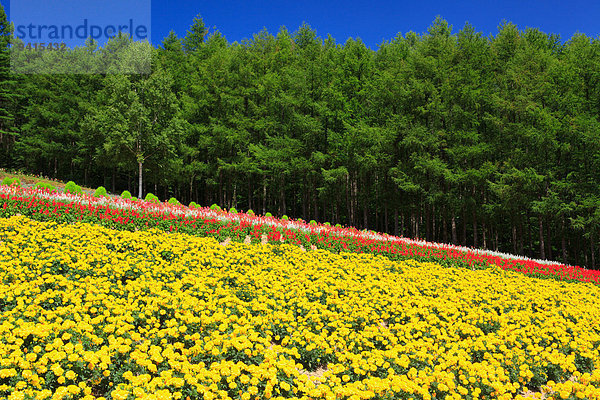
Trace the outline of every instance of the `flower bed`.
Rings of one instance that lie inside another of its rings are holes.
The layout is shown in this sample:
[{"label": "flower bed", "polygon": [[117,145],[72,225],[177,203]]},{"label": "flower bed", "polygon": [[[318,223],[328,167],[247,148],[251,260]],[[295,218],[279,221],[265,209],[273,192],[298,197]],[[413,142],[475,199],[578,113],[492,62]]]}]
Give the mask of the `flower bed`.
[{"label": "flower bed", "polygon": [[469,399],[512,399],[532,389],[554,399],[600,399],[600,307],[600,287],[593,284],[523,279],[522,275],[496,268],[474,271],[415,261],[396,262],[374,255],[320,251],[302,252],[298,246],[229,244],[226,248],[213,239],[155,230],[128,232],[82,223],[37,222],[22,216],[0,219],[0,397],[11,399],[199,399]]},{"label": "flower bed", "polygon": [[263,217],[241,213],[233,214],[203,207],[191,208],[176,204],[162,203],[157,204],[144,201],[59,193],[47,190],[25,189],[17,187],[0,186],[0,216],[22,214],[38,220],[52,220],[64,222],[79,221],[97,223],[115,229],[135,230],[154,228],[216,238],[220,240],[230,238],[234,241],[242,241],[250,235],[252,242],[259,242],[262,235],[266,235],[269,241],[281,241],[309,248],[313,246],[335,252],[343,251],[379,254],[394,260],[414,259],[423,261],[430,260],[446,265],[460,265],[471,268],[485,268],[495,265],[532,276],[600,283],[600,271],[590,270],[575,266],[569,266],[550,261],[536,260],[489,251],[413,240],[349,228],[339,228],[322,225],[307,224],[301,221],[281,220],[271,217]]}]

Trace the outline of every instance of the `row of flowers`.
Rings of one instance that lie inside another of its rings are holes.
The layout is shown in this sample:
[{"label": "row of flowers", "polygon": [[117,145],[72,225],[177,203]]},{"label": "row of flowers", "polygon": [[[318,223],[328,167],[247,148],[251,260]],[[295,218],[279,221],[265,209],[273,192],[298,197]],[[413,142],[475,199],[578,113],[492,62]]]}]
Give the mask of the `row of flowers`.
[{"label": "row of flowers", "polygon": [[544,393],[547,399],[600,399],[600,334],[598,330],[600,286],[540,279],[533,286],[519,274],[495,268],[474,271],[415,261],[396,262],[374,255],[319,251],[302,252],[299,246],[230,244],[222,247],[216,240],[154,229],[134,232],[113,230],[95,224],[40,222],[19,215],[0,220],[0,398],[21,399],[257,399],[493,399],[523,399],[526,392]]},{"label": "row of flowers", "polygon": [[277,241],[338,252],[342,251],[370,253],[383,255],[393,260],[415,259],[424,261],[432,260],[445,265],[461,265],[471,268],[486,268],[493,265],[535,276],[600,283],[600,271],[590,270],[575,266],[569,266],[550,261],[536,260],[489,251],[408,239],[353,228],[335,227],[319,224],[308,224],[301,220],[285,220],[242,213],[230,213],[205,207],[187,207],[179,204],[157,203],[110,197],[94,197],[33,188],[27,189],[15,186],[0,186],[0,216],[22,214],[38,220],[53,220],[65,222],[81,221],[101,224],[110,228],[129,230],[155,228],[217,238],[221,240],[228,238],[234,241],[243,241],[248,235],[252,242],[259,242],[264,234],[268,241]]}]

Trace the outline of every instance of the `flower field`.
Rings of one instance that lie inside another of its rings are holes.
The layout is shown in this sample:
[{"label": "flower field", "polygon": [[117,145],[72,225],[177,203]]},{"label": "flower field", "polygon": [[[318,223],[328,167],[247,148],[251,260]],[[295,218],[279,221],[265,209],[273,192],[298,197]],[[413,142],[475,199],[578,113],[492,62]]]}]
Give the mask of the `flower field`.
[{"label": "flower field", "polygon": [[297,246],[277,242],[265,245],[234,243],[223,247],[217,240],[175,232],[169,234],[155,228],[136,231],[110,229],[97,224],[40,222],[21,215],[0,219],[0,397],[12,399],[54,398],[157,399],[318,399],[512,399],[531,391],[555,399],[600,399],[600,306],[600,286],[590,283],[531,278],[498,268],[474,270],[418,261],[395,261],[377,255],[317,250],[304,252]]},{"label": "flower field", "polygon": [[333,227],[319,224],[307,224],[302,221],[282,220],[271,217],[262,217],[241,213],[233,214],[202,207],[193,208],[165,203],[156,204],[143,201],[69,194],[37,189],[25,189],[18,187],[0,186],[0,218],[19,214],[43,221],[73,222],[78,221],[93,223],[120,230],[142,230],[154,228],[170,232],[175,231],[205,237],[212,237],[221,241],[227,238],[241,242],[248,236],[253,243],[258,243],[263,235],[270,241],[301,245],[307,248],[314,247],[338,253],[343,252],[369,253],[385,256],[392,260],[401,261],[405,260],[434,261],[442,265],[467,267],[473,269],[486,268],[494,266],[537,277],[600,283],[600,272],[544,260],[534,260],[496,252],[414,240],[350,228]]}]

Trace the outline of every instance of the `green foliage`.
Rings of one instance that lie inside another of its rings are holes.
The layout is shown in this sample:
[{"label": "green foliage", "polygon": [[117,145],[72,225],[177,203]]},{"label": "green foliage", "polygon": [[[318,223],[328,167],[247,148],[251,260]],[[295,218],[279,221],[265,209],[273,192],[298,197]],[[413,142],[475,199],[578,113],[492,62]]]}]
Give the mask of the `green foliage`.
[{"label": "green foliage", "polygon": [[233,207],[231,207],[229,211],[229,213],[236,214],[238,213],[237,209]]},{"label": "green foliage", "polygon": [[147,193],[145,197],[145,201],[148,202],[156,204],[160,203],[160,201],[158,197],[153,194],[149,192],[150,193]]},{"label": "green foliage", "polygon": [[335,224],[336,229],[337,228],[341,228],[342,227],[341,224]]},{"label": "green foliage", "polygon": [[187,32],[186,36],[183,40],[183,47],[186,52],[194,52],[200,49],[205,39],[208,30],[207,29],[199,13],[194,19],[192,24]]},{"label": "green foliage", "polygon": [[330,227],[332,225],[328,222],[326,222],[325,221],[324,226],[326,226]]},{"label": "green foliage", "polygon": [[272,217],[273,215],[269,212],[268,212],[263,216],[268,217]]},{"label": "green foliage", "polygon": [[246,212],[249,216],[250,215],[254,216],[255,214],[253,210],[251,209],[250,209]]},{"label": "green foliage", "polygon": [[98,197],[104,197],[107,195],[107,191],[106,190],[103,186],[100,186],[95,190],[94,195],[94,197],[100,198]]},{"label": "green foliage", "polygon": [[121,198],[126,199],[131,199],[132,197],[131,193],[128,191],[126,190],[122,192],[121,197]]},{"label": "green foliage", "polygon": [[168,200],[168,202],[169,204],[174,205],[179,205],[180,203],[176,198],[172,197]]},{"label": "green foliage", "polygon": [[287,221],[289,220],[289,217],[287,215],[283,215],[281,219]]},{"label": "green foliage", "polygon": [[189,203],[189,208],[194,208],[199,207],[197,203],[193,201]]},{"label": "green foliage", "polygon": [[68,181],[65,185],[64,190],[65,193],[76,194],[83,194],[83,190],[82,190],[81,186],[80,186],[76,184],[72,181]]},{"label": "green foliage", "polygon": [[6,177],[2,180],[1,184],[4,185],[9,186],[13,184],[14,180],[14,178]]},{"label": "green foliage", "polygon": [[34,187],[38,189],[43,189],[51,191],[53,191],[57,189],[51,184],[46,182],[37,182]]},{"label": "green foliage", "polygon": [[221,207],[216,204],[212,204],[210,207],[211,210],[217,211],[221,211]]}]

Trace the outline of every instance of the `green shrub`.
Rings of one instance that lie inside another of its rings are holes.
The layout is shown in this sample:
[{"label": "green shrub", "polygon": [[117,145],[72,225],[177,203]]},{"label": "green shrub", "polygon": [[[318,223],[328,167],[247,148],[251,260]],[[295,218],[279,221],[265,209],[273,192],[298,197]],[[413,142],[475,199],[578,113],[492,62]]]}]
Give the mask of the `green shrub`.
[{"label": "green shrub", "polygon": [[132,197],[131,198],[132,201],[137,201],[138,199],[138,198],[134,196]]},{"label": "green shrub", "polygon": [[130,192],[126,190],[122,192],[121,197],[121,198],[126,199],[131,199],[132,196]]},{"label": "green shrub", "polygon": [[160,201],[157,196],[156,196],[149,192],[146,196],[145,199],[146,202],[155,203],[155,204],[160,203]]},{"label": "green shrub", "polygon": [[55,190],[55,188],[52,184],[44,182],[37,182],[34,187],[37,189],[46,189],[51,191]]},{"label": "green shrub", "polygon": [[341,228],[341,226],[338,222],[338,224],[335,224],[336,229],[337,228]]},{"label": "green shrub", "polygon": [[193,201],[189,203],[189,208],[194,208],[198,207],[198,204]]},{"label": "green shrub", "polygon": [[312,220],[308,223],[311,225],[316,225],[317,224],[315,220]]},{"label": "green shrub", "polygon": [[17,186],[21,186],[21,182],[20,182],[19,178],[14,178],[6,177],[2,180],[1,184],[4,185],[12,186],[13,185]]},{"label": "green shrub", "polygon": [[247,212],[248,215],[250,215],[254,216],[255,214],[253,210],[251,209],[250,208]]},{"label": "green shrub", "polygon": [[107,193],[106,189],[102,186],[100,186],[95,190],[94,195],[94,197],[98,197],[96,198],[102,197],[106,197]]},{"label": "green shrub", "polygon": [[214,205],[211,205],[210,209],[216,211],[221,211],[220,205],[219,207],[217,204],[212,204]]},{"label": "green shrub", "polygon": [[229,211],[229,213],[236,214],[238,213],[237,209],[233,207],[231,207]]},{"label": "green shrub", "polygon": [[272,214],[269,212],[268,211],[265,215],[265,217],[272,217]]},{"label": "green shrub", "polygon": [[70,181],[66,183],[64,190],[65,193],[78,194],[82,194],[83,192],[81,187],[73,182],[74,181]]},{"label": "green shrub", "polygon": [[329,227],[330,226],[332,225],[328,222],[325,222],[324,225]]},{"label": "green shrub", "polygon": [[289,220],[289,217],[287,215],[283,215],[281,219],[287,221]]},{"label": "green shrub", "polygon": [[168,203],[172,205],[176,205],[180,204],[178,200],[176,198],[172,197],[168,200]]}]

